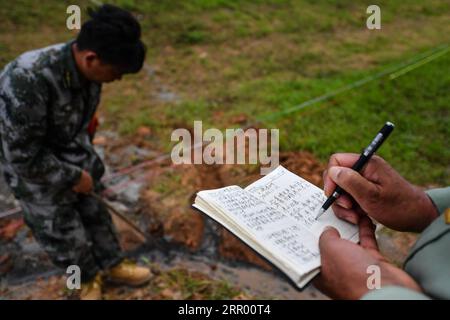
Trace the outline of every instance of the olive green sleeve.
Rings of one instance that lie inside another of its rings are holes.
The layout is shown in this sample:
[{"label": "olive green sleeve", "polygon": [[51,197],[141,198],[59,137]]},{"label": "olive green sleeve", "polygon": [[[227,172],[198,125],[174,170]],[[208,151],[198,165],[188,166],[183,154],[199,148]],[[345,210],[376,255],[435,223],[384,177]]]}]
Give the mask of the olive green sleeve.
[{"label": "olive green sleeve", "polygon": [[419,292],[402,287],[398,286],[388,286],[383,288],[372,290],[365,294],[360,300],[430,300],[431,298]]},{"label": "olive green sleeve", "polygon": [[450,186],[445,188],[431,189],[426,191],[426,192],[431,199],[441,215],[445,210],[445,209],[450,208]]}]

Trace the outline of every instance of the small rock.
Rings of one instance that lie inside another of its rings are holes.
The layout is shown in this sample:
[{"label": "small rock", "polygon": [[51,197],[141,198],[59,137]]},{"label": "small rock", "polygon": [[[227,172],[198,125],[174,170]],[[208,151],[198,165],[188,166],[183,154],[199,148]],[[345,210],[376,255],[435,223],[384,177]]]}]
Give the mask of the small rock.
[{"label": "small rock", "polygon": [[151,133],[151,129],[149,127],[145,126],[140,126],[137,130],[137,134],[141,137],[146,137],[150,135]]}]

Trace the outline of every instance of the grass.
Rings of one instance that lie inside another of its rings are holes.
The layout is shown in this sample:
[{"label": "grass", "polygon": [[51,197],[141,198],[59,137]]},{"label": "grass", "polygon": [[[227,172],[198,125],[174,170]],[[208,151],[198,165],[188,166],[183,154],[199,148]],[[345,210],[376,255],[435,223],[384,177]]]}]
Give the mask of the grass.
[{"label": "grass", "polygon": [[203,299],[218,300],[232,299],[238,295],[240,291],[225,281],[217,281],[209,279],[200,273],[190,272],[184,269],[173,269],[162,275],[162,281],[166,287],[181,291],[181,299],[192,299],[199,296]]},{"label": "grass", "polygon": [[[418,182],[433,182],[437,184],[448,184],[448,167],[450,156],[450,147],[449,143],[450,129],[448,121],[449,112],[447,88],[450,84],[450,76],[442,72],[450,64],[450,53],[440,59],[401,77],[391,80],[384,78],[359,89],[339,95],[323,103],[315,105],[306,110],[294,113],[285,118],[269,122],[270,126],[280,126],[282,147],[286,149],[306,149],[311,151],[321,159],[325,161],[332,152],[359,152],[372,138],[386,120],[396,123],[396,129],[390,139],[384,144],[379,153],[409,178]],[[358,73],[324,82],[290,81],[274,84],[267,84],[278,94],[269,97],[282,110],[284,106],[288,108],[315,96],[306,97],[298,91],[307,86],[308,91],[327,92],[327,88],[335,88],[365,76]]]},{"label": "grass", "polygon": [[176,189],[176,186],[179,186],[181,182],[181,176],[175,172],[169,171],[164,174],[164,175],[156,184],[154,188],[154,190],[162,195],[163,197],[177,192],[172,189]]},{"label": "grass", "polygon": [[149,291],[159,299],[184,299],[195,300],[199,299],[216,300],[227,300],[239,297],[243,297],[247,295],[239,288],[224,280],[216,279],[212,279],[199,272],[190,271],[182,267],[173,268],[166,270],[162,270],[158,265],[150,263],[147,259],[142,259],[150,266],[153,272],[156,272],[156,276],[149,287]]},{"label": "grass", "polygon": [[[450,43],[450,10],[448,2],[438,0],[378,1],[382,14],[382,30],[370,31],[365,28],[366,10],[371,1],[329,0],[235,0],[193,0],[153,1],[117,0],[112,2],[132,11],[141,21],[144,39],[148,47],[147,64],[154,68],[152,74],[145,70],[139,74],[126,77],[120,82],[105,86],[100,110],[106,116],[106,125],[124,135],[133,134],[140,125],[150,126],[155,133],[156,147],[164,151],[170,151],[170,132],[177,127],[192,127],[194,120],[204,120],[204,125],[223,129],[234,125],[231,119],[238,114],[246,114],[249,122],[257,121],[263,115],[288,109],[303,102],[334,90],[445,43]],[[397,130],[379,152],[410,180],[421,185],[446,185],[450,183],[449,106],[449,53],[435,60],[393,80],[385,77],[287,116],[260,122],[261,126],[280,128],[282,150],[309,150],[325,163],[332,152],[359,152],[386,120],[394,121]],[[75,34],[65,29],[65,6],[76,3],[84,9],[92,3],[88,1],[49,1],[39,5],[30,0],[4,3],[1,8],[0,66],[24,51],[72,38]],[[157,95],[164,89],[176,93],[176,101],[162,101]]]}]

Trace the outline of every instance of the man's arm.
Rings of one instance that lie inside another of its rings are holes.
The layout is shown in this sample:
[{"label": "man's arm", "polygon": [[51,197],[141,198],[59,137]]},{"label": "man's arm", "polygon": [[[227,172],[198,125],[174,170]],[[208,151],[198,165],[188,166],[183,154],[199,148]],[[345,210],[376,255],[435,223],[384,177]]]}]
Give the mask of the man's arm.
[{"label": "man's arm", "polygon": [[82,172],[81,168],[59,160],[46,145],[47,119],[47,104],[48,100],[47,87],[44,79],[31,73],[25,69],[15,68],[9,78],[9,82],[3,89],[3,98],[5,102],[5,109],[2,118],[2,133],[3,151],[6,161],[11,164],[15,172],[23,179],[32,183],[53,185],[70,188],[78,182]]},{"label": "man's arm", "polygon": [[[367,300],[415,300],[432,299],[424,294],[407,288],[396,286],[388,286],[390,287],[385,287],[378,290],[372,290],[363,296],[362,299]],[[433,189],[426,191],[426,192],[436,207],[438,213],[442,214],[446,208],[450,207],[450,186],[445,188]]]}]

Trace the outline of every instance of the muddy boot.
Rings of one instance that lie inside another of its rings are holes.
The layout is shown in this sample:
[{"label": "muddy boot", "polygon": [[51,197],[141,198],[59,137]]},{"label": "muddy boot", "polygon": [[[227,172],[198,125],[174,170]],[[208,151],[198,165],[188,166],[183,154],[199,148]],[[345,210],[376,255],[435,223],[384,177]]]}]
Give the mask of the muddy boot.
[{"label": "muddy boot", "polygon": [[84,283],[81,284],[81,287],[80,300],[101,300],[102,298],[102,292],[101,288],[102,286],[102,282],[100,274],[97,274],[94,279],[88,282]]},{"label": "muddy boot", "polygon": [[132,286],[140,286],[146,284],[153,276],[151,272],[148,268],[139,266],[131,262],[127,261],[124,261],[112,268],[106,273],[108,280],[116,284],[120,284]]}]

